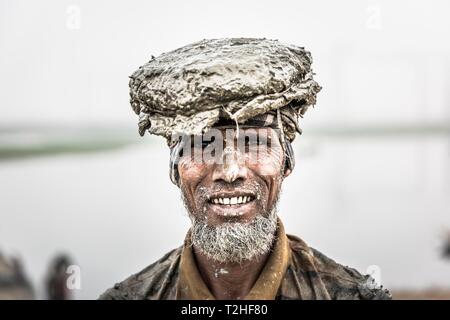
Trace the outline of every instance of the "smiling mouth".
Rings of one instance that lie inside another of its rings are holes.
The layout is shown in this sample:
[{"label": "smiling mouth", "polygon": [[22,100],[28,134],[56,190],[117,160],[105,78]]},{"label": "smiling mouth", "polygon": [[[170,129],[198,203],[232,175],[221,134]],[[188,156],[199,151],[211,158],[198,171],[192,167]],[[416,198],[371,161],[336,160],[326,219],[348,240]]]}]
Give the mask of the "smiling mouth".
[{"label": "smiling mouth", "polygon": [[254,201],[255,197],[250,195],[242,195],[244,196],[224,197],[211,197],[208,201],[212,204],[231,207],[234,206],[246,204],[250,202]]}]

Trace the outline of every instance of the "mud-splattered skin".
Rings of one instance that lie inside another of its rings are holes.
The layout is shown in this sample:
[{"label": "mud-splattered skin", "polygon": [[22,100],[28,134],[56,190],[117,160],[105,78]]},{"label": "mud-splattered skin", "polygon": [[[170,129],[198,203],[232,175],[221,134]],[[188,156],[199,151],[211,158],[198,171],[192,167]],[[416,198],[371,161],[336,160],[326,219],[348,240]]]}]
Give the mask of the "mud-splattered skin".
[{"label": "mud-splattered skin", "polygon": [[[225,130],[221,130],[224,138],[222,153],[213,159],[204,161],[195,161],[193,154],[181,157],[179,164],[180,186],[190,213],[194,215],[196,219],[205,219],[209,225],[217,225],[234,222],[249,223],[258,215],[263,215],[267,216],[277,203],[282,181],[291,171],[284,171],[284,157],[279,139],[276,132],[270,128],[257,128],[252,130],[257,137],[253,140],[257,143],[245,142],[244,136],[251,130],[239,130],[239,136],[233,128],[231,136],[228,128],[228,139]],[[239,263],[222,263],[209,259],[193,246],[199,270],[214,296],[219,299],[239,299],[246,296],[252,287],[265,263],[269,252],[252,260]],[[253,201],[243,204],[228,205],[215,203],[211,199],[241,197],[249,195]],[[257,139],[261,137],[267,137],[267,139]],[[219,164],[217,159],[223,160]],[[244,140],[244,144],[239,144]]]},{"label": "mud-splattered skin", "polygon": [[[238,139],[236,139],[236,130],[230,129],[234,132],[232,141],[226,137],[225,130],[221,130],[224,138],[223,144],[224,148],[220,156],[223,163],[218,163],[212,159],[208,161],[195,161],[192,156],[184,156],[180,158],[178,168],[180,176],[180,187],[186,200],[189,211],[199,219],[206,219],[209,225],[215,225],[227,222],[249,222],[259,214],[266,214],[275,206],[283,178],[289,175],[290,171],[284,171],[284,157],[279,139],[275,130],[268,128],[253,129],[258,136],[267,136],[271,144],[246,145],[245,151],[238,147]],[[252,200],[244,204],[227,205],[216,204],[212,201],[217,198],[230,198],[248,195]],[[241,128],[240,133],[242,138],[245,133]]]}]

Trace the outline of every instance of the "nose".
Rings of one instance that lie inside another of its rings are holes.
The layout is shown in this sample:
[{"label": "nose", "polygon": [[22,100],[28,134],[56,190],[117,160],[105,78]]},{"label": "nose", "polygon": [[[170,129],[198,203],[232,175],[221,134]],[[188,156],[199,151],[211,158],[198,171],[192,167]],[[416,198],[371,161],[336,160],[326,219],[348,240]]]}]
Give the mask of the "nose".
[{"label": "nose", "polygon": [[248,171],[244,161],[240,161],[243,159],[240,159],[241,156],[238,150],[230,150],[229,148],[225,148],[222,157],[222,164],[216,164],[212,177],[213,181],[217,181],[222,180],[228,183],[231,183],[239,179],[246,180]]}]

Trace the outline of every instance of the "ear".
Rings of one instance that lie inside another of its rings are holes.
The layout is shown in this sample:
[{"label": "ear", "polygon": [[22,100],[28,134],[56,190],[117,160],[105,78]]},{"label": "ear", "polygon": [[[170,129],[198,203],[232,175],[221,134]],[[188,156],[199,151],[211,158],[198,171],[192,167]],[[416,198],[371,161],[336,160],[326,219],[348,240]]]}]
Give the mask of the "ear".
[{"label": "ear", "polygon": [[291,143],[287,139],[285,143],[284,163],[284,177],[288,177],[292,172],[295,166],[295,162],[294,153]]},{"label": "ear", "polygon": [[292,172],[292,169],[288,168],[285,168],[284,172],[284,176],[285,178],[289,176]]}]

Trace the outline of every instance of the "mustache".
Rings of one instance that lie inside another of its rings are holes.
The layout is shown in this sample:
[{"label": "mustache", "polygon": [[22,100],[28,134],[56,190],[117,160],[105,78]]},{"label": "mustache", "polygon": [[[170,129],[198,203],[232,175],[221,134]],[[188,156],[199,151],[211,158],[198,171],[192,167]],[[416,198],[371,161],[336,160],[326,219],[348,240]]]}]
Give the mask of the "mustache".
[{"label": "mustache", "polygon": [[197,192],[197,196],[203,200],[207,200],[214,196],[228,194],[238,193],[249,194],[254,196],[258,199],[263,193],[263,188],[260,183],[256,182],[252,182],[234,181],[231,183],[224,182],[222,181],[218,181],[208,188],[204,187],[200,187]]}]

